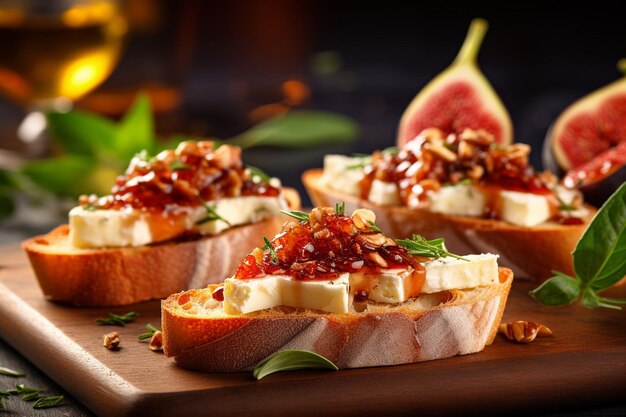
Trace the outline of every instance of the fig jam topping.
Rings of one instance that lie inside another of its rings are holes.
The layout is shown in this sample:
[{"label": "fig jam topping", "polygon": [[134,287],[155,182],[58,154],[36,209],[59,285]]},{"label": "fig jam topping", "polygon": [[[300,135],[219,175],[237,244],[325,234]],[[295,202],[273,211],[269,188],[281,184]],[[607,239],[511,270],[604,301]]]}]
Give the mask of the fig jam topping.
[{"label": "fig jam topping", "polygon": [[79,201],[81,205],[99,209],[121,209],[126,207],[148,210],[163,210],[167,207],[176,206],[199,206],[204,201],[215,200],[219,198],[256,195],[261,196],[276,196],[280,193],[277,188],[262,182],[254,181],[249,171],[245,169],[241,160],[241,149],[233,146],[223,145],[215,149],[212,141],[203,141],[197,142],[187,141],[179,144],[176,150],[166,150],[151,158],[143,153],[134,157],[124,175],[118,177],[110,195],[99,198],[95,195],[81,196]]},{"label": "fig jam topping", "polygon": [[555,203],[554,211],[558,213],[558,203],[552,189],[557,183],[556,177],[549,172],[537,173],[529,163],[530,146],[524,144],[500,145],[496,143],[493,135],[486,131],[466,129],[459,135],[453,133],[445,136],[440,129],[432,128],[425,130],[398,152],[375,152],[364,170],[365,175],[360,184],[361,198],[368,199],[374,179],[397,184],[400,199],[405,205],[414,207],[426,204],[428,192],[440,190],[443,186],[468,183],[480,189],[487,197],[488,206],[485,211],[485,218],[497,218],[499,209],[497,194],[502,190],[507,190],[538,194],[543,194],[549,197],[550,204]]},{"label": "fig jam topping", "polygon": [[299,280],[325,280],[334,278],[343,273],[361,272],[374,275],[382,269],[424,269],[402,246],[376,230],[374,212],[362,209],[356,210],[351,217],[337,213],[330,207],[312,209],[308,222],[304,221],[287,223],[280,234],[262,248],[257,248],[243,261],[233,276],[238,279],[258,278],[267,275],[287,275]]}]

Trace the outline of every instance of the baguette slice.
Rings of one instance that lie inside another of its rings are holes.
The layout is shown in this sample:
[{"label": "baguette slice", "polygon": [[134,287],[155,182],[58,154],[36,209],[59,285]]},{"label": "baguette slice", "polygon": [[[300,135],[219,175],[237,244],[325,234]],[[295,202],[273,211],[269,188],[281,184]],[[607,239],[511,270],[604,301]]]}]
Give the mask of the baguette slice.
[{"label": "baguette slice", "polygon": [[596,211],[592,206],[586,206],[590,213],[581,225],[563,225],[555,223],[549,223],[529,228],[515,225],[502,221],[463,216],[446,215],[419,208],[409,208],[405,206],[380,206],[358,197],[330,189],[321,181],[322,169],[313,169],[304,172],[302,180],[306,189],[314,204],[318,206],[333,206],[338,202],[345,202],[347,211],[362,207],[375,211],[378,226],[387,232],[390,237],[397,238],[419,234],[428,239],[443,237],[449,250],[455,253],[496,253],[500,255],[499,263],[512,269],[516,276],[538,280],[544,280],[552,276],[552,271],[556,270],[573,275],[573,259],[571,253]]},{"label": "baguette slice", "polygon": [[[73,247],[69,242],[69,225],[62,225],[45,235],[33,237],[23,242],[22,247],[26,252],[45,297],[50,300],[68,303],[77,306],[107,306],[126,305],[157,298],[164,298],[175,292],[188,289],[204,287],[209,284],[223,281],[223,277],[232,275],[241,261],[240,256],[251,251],[258,245],[258,236],[272,236],[280,230],[284,222],[283,216],[276,216],[261,222],[235,227],[220,234],[187,241],[172,241],[137,247],[86,249]],[[283,193],[290,207],[297,209],[300,205],[299,195],[292,189],[283,189]]]},{"label": "baguette slice", "polygon": [[512,270],[499,268],[500,283],[470,289],[445,291],[433,294],[424,294],[399,305],[369,303],[364,311],[339,314],[281,307],[243,315],[228,315],[223,312],[221,304],[213,299],[211,288],[188,291],[172,295],[162,302],[162,325],[165,356],[174,357],[177,364],[185,368],[205,371],[226,372],[250,370],[268,356],[280,350],[293,349],[311,350],[328,358],[341,368],[350,368],[395,365],[444,358],[456,355],[479,352],[495,338],[513,278]]}]

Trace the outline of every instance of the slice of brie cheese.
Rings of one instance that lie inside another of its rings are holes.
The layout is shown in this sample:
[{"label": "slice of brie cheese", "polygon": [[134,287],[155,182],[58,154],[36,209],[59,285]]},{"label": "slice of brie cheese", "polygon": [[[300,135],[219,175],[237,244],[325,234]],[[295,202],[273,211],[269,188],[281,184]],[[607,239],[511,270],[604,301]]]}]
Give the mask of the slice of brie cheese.
[{"label": "slice of brie cheese", "polygon": [[436,192],[432,192],[428,194],[429,202],[429,207],[430,211],[444,214],[466,216],[482,216],[485,208],[485,195],[470,185],[460,184],[461,185],[447,186],[443,187]]},{"label": "slice of brie cheese", "polygon": [[[350,311],[351,293],[359,289],[367,289],[369,299],[377,302],[393,304],[401,303],[416,295],[420,288],[413,289],[411,279],[412,269],[383,270],[378,275],[367,275],[360,273],[344,273],[331,280],[297,280],[285,275],[268,276],[243,280],[231,278],[225,279],[223,310],[228,314],[245,314],[278,306],[285,306],[319,310],[334,313],[345,313]],[[450,256],[425,263],[425,282],[421,292],[430,293],[453,289],[460,289],[492,284],[498,282],[497,254],[466,255],[464,261]]]},{"label": "slice of brie cheese", "polygon": [[357,157],[351,157],[340,155],[325,155],[324,162],[323,174],[321,178],[322,183],[331,189],[344,192],[353,195],[360,195],[360,181],[364,178],[364,173],[362,169],[352,168],[350,167],[357,167],[363,163],[363,158]]},{"label": "slice of brie cheese", "polygon": [[375,179],[372,183],[368,197],[369,201],[381,206],[396,205],[402,204],[400,199],[397,185],[395,183],[387,182]]},{"label": "slice of brie cheese", "polygon": [[69,214],[70,233],[69,240],[73,246],[84,248],[139,246],[175,238],[185,232],[198,233],[204,235],[216,235],[229,228],[239,225],[258,222],[280,214],[280,209],[286,209],[287,205],[282,197],[246,196],[234,198],[226,198],[206,203],[214,208],[216,213],[228,222],[220,220],[202,221],[208,214],[206,207],[169,207],[163,212],[154,213],[147,211],[132,209],[110,210],[92,210],[79,206],[72,209]]},{"label": "slice of brie cheese", "polygon": [[551,216],[548,200],[545,196],[530,193],[526,193],[514,191],[503,191],[500,193],[501,199],[501,210],[500,217],[505,221],[518,226],[531,227],[538,225],[547,221]]}]

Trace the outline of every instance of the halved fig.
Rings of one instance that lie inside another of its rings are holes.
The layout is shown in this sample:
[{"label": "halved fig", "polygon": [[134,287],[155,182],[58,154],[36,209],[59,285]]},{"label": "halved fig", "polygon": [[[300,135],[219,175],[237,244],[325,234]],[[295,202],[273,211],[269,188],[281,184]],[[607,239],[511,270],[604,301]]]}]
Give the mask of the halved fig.
[{"label": "halved fig", "polygon": [[[578,186],[585,194],[587,200],[595,204],[601,204],[626,178],[626,76],[580,99],[568,107],[556,120],[547,135],[544,156],[544,165],[567,172],[562,181],[567,186]],[[626,73],[626,58],[617,63],[621,71]]]},{"label": "halved fig", "polygon": [[488,26],[484,19],[474,19],[471,24],[465,41],[455,60],[450,66],[431,81],[417,94],[402,116],[398,130],[397,143],[400,147],[412,140],[425,129],[435,127],[447,133],[461,133],[466,128],[487,130],[494,135],[498,143],[507,144],[512,142],[512,126],[509,114],[489,82],[478,68],[477,55]]}]

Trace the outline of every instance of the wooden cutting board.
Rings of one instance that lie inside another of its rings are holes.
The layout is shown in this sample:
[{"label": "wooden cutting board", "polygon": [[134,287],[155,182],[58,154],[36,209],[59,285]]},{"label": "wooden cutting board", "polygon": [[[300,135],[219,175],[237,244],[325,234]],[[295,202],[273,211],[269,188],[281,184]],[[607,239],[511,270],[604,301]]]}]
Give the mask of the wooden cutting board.
[{"label": "wooden cutting board", "polygon": [[[233,416],[278,414],[287,415],[410,415],[532,413],[579,407],[623,403],[626,383],[626,311],[588,310],[575,306],[560,308],[544,308],[525,294],[533,286],[523,282],[515,282],[505,313],[504,321],[523,319],[547,324],[554,332],[555,337],[539,339],[528,345],[514,344],[500,336],[481,353],[442,360],[399,366],[337,371],[298,371],[272,375],[256,382],[249,373],[208,374],[181,369],[160,353],[154,353],[136,339],[147,323],[159,324],[160,318],[159,301],[149,302],[121,308],[73,308],[49,302],[44,299],[22,251],[16,245],[0,246],[0,336],[14,347],[86,406],[100,416],[170,416],[174,413],[188,417],[199,415]],[[139,319],[123,328],[96,325],[93,319],[105,316],[110,311],[120,314],[132,311],[140,312]],[[109,351],[102,346],[102,334],[118,329],[122,339],[120,351]],[[626,287],[613,291],[613,296],[626,296]]]}]

